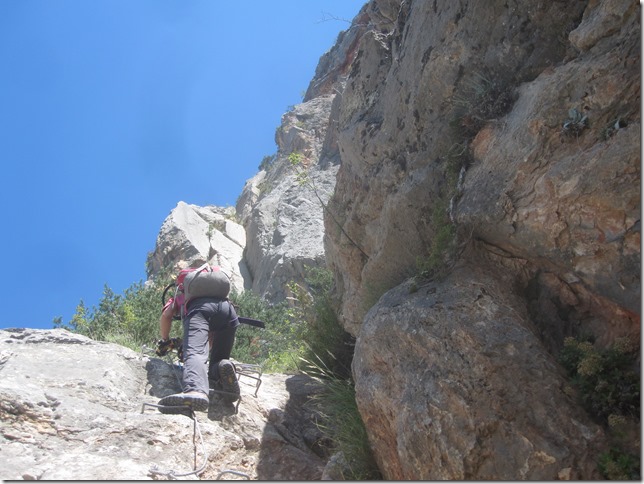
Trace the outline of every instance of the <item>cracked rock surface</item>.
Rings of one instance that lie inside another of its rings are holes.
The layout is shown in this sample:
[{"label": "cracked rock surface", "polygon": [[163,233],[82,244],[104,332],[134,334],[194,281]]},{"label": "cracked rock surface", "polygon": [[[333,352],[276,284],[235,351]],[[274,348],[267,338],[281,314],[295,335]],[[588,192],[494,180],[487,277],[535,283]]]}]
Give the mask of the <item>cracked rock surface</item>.
[{"label": "cracked rock surface", "polygon": [[[164,479],[164,475],[153,475],[151,469],[178,474],[192,471],[205,461],[198,437],[193,444],[194,422],[185,415],[163,415],[151,407],[142,408],[144,403],[156,404],[160,397],[179,391],[180,367],[161,359],[149,357],[114,344],[100,342],[63,330],[8,329],[0,331],[0,459],[3,463],[0,478],[4,480],[123,480]],[[196,416],[208,459],[201,479],[215,479],[224,471],[231,470],[262,480],[307,480],[321,478],[325,460],[311,449],[320,436],[310,419],[311,412],[307,408],[308,396],[314,389],[306,378],[301,376],[266,374],[255,398],[255,380],[241,378],[242,398],[238,410],[213,397],[208,412],[198,412]],[[184,479],[197,479],[196,475],[187,475]]]}]

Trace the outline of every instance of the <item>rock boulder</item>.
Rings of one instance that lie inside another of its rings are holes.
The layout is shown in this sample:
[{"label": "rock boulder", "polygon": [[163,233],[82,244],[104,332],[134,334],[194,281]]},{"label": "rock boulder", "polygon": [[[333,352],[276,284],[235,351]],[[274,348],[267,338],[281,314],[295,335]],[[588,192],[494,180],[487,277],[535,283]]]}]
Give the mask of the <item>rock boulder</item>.
[{"label": "rock boulder", "polygon": [[354,366],[357,400],[382,472],[389,480],[556,480],[562,476],[585,480],[600,478],[596,464],[603,447],[603,431],[580,410],[571,387],[534,330],[523,299],[514,294],[512,278],[497,274],[493,268],[467,264],[455,270],[443,281],[415,287],[411,281],[387,292],[366,316],[356,347]]}]

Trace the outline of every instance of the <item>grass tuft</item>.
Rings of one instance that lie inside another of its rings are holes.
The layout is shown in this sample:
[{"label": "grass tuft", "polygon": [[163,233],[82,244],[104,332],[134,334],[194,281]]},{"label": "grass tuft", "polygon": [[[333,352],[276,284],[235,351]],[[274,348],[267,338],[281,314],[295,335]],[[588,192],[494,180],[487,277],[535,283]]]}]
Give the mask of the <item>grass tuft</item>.
[{"label": "grass tuft", "polygon": [[351,378],[339,378],[325,363],[326,357],[321,357],[314,355],[313,359],[301,358],[305,373],[323,385],[323,391],[317,394],[313,398],[319,409],[320,420],[319,428],[334,444],[334,451],[343,454],[345,465],[342,471],[344,480],[381,480],[382,476],[376,463],[369,445],[367,432],[357,406],[355,395],[355,387]]}]

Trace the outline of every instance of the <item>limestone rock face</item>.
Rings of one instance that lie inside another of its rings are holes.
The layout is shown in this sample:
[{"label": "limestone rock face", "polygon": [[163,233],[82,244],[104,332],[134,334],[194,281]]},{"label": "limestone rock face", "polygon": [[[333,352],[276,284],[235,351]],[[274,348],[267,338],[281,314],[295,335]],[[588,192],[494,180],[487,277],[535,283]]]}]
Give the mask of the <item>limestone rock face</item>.
[{"label": "limestone rock face", "polygon": [[[566,336],[594,335],[601,346],[625,336],[640,341],[640,34],[640,6],[628,0],[553,2],[371,1],[361,12],[369,26],[360,39],[337,110],[336,133],[341,162],[325,221],[325,254],[334,273],[343,326],[357,338],[354,371],[358,404],[385,479],[591,479],[597,477],[594,465],[603,437],[568,396],[556,358]],[[418,289],[411,281],[424,261],[434,258],[440,262],[443,271]],[[450,224],[457,235],[451,252],[438,250]]]},{"label": "limestone rock face", "polygon": [[[513,254],[532,260],[543,259],[551,265],[550,271],[575,278],[591,291],[604,297],[628,311],[640,312],[640,132],[639,109],[633,103],[639,100],[640,80],[638,7],[631,2],[614,2],[617,12],[614,16],[625,22],[617,27],[614,21],[606,24],[596,17],[606,15],[606,3],[586,11],[583,21],[569,36],[585,49],[573,60],[541,74],[533,81],[519,86],[517,100],[511,112],[498,123],[491,123],[479,132],[472,144],[474,160],[465,177],[456,217],[458,222],[471,227],[475,235]],[[577,134],[562,136],[562,123],[568,116],[567,109],[576,109],[588,117],[590,127]],[[624,125],[614,129],[617,118],[623,118]],[[592,32],[593,40],[581,40]]]},{"label": "limestone rock face", "polygon": [[[247,182],[237,205],[237,212],[243,215],[242,222],[246,228],[247,242],[244,259],[249,271],[252,291],[271,301],[281,301],[286,297],[286,285],[292,280],[304,281],[306,266],[319,266],[324,264],[324,253],[323,238],[324,233],[323,212],[333,189],[338,166],[323,150],[326,128],[329,122],[334,95],[319,96],[296,106],[283,117],[275,139],[279,148],[270,167]],[[295,159],[297,166],[290,164]]]},{"label": "limestone rock face", "polygon": [[[446,178],[448,154],[460,140],[449,122],[456,118],[461,105],[468,103],[471,92],[483,77],[508,88],[534,76],[565,56],[565,45],[556,38],[583,14],[583,3],[555,2],[540,6],[506,6],[505,2],[398,2],[396,21],[377,24],[362,37],[343,95],[338,124],[338,137],[342,160],[335,192],[330,205],[344,222],[344,229],[360,248],[332,229],[334,222],[327,219],[327,257],[339,276],[339,291],[343,296],[343,313],[347,329],[357,335],[364,314],[383,292],[399,283],[414,272],[418,257],[424,257],[437,229],[429,216],[448,189]],[[374,1],[369,4],[375,10],[382,2]]]},{"label": "limestone rock face", "polygon": [[243,260],[243,253],[246,242],[246,234],[244,228],[233,220],[235,215],[235,208],[223,208],[212,206],[201,207],[180,201],[163,223],[158,236],[154,252],[148,257],[148,278],[156,275],[164,268],[170,267],[175,270],[207,263],[220,267],[231,278],[231,287],[241,292],[249,285],[248,271]]},{"label": "limestone rock face", "polygon": [[266,172],[263,168],[253,177],[247,180],[237,201],[236,206],[236,212],[238,217],[242,222],[242,224],[248,221],[251,214],[252,208],[259,198],[262,193],[262,184],[266,176]]},{"label": "limestone rock face", "polygon": [[[477,237],[558,275],[562,280],[577,280],[594,294],[627,311],[639,311],[639,75],[639,6],[629,2],[552,2],[547,4],[491,2],[399,2],[397,22],[371,29],[361,38],[339,109],[338,139],[342,162],[334,195],[328,205],[343,222],[343,232],[334,229],[335,221],[326,216],[326,254],[337,275],[338,292],[343,298],[342,311],[347,329],[357,335],[364,315],[381,294],[417,271],[417,260],[426,257],[438,229],[434,212],[451,203],[453,220]],[[578,134],[562,129],[572,109],[587,117],[587,123]],[[454,160],[467,166],[454,197],[457,174],[450,173]],[[372,1],[368,6],[374,10],[382,2]]]},{"label": "limestone rock face", "polygon": [[[193,421],[184,415],[164,415],[149,406],[142,412],[143,403],[156,404],[162,396],[179,391],[180,368],[158,358],[145,356],[114,344],[96,342],[88,338],[62,330],[7,329],[0,331],[0,451],[3,463],[0,476],[3,480],[138,480],[165,477],[150,471],[189,473],[204,463],[203,449],[197,436],[195,443]],[[234,408],[212,399],[208,413],[198,411],[197,418],[208,460],[201,478],[213,480],[228,470],[243,473],[252,479],[269,480],[311,480],[321,478],[324,461],[307,447],[314,425],[302,426],[310,385],[305,378],[282,375],[265,375],[255,398],[255,381],[241,379],[242,398],[237,415]],[[238,478],[233,474],[224,474],[223,479]],[[194,473],[183,478],[195,479]]]}]

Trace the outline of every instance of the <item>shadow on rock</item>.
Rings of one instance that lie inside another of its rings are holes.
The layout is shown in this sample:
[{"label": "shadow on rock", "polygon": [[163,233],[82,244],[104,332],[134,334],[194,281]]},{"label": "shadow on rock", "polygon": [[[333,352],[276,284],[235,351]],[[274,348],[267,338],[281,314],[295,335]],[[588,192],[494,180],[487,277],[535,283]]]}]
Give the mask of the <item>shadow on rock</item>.
[{"label": "shadow on rock", "polygon": [[211,395],[210,398],[210,403],[208,411],[208,419],[221,422],[225,417],[231,416],[236,414],[236,410],[235,403],[229,403],[227,402],[217,394]]},{"label": "shadow on rock", "polygon": [[175,365],[171,365],[159,358],[150,358],[146,365],[147,376],[148,380],[148,386],[146,393],[152,396],[161,398],[168,395],[181,392],[182,390],[180,382],[182,375],[182,369]]},{"label": "shadow on rock", "polygon": [[321,478],[325,463],[328,458],[327,444],[323,435],[316,423],[317,413],[312,402],[312,396],[321,389],[319,384],[306,375],[293,375],[286,380],[286,387],[289,394],[289,398],[283,410],[274,408],[269,411],[267,424],[264,431],[260,445],[260,453],[257,468],[257,479],[262,480],[317,480]]}]

